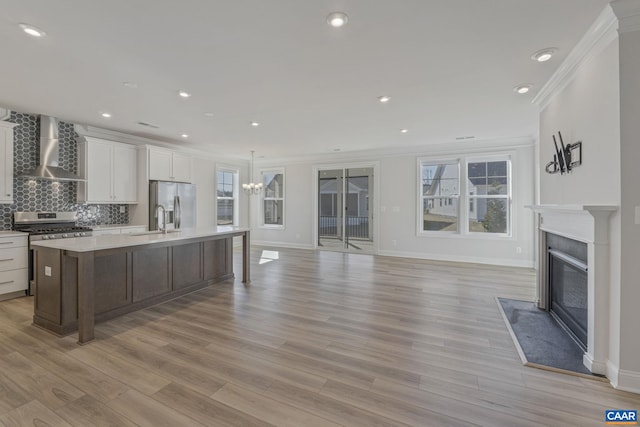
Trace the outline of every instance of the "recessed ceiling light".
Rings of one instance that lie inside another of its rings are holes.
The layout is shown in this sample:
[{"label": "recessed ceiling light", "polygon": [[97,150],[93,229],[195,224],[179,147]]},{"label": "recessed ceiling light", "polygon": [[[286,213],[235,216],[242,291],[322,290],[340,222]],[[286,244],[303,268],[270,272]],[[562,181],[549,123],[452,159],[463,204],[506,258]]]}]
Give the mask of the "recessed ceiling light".
[{"label": "recessed ceiling light", "polygon": [[552,56],[557,52],[557,48],[545,48],[534,53],[531,57],[534,60],[540,62],[545,62],[551,59]]},{"label": "recessed ceiling light", "polygon": [[408,133],[408,129],[401,129],[400,132],[404,134],[404,133]]},{"label": "recessed ceiling light", "polygon": [[185,91],[179,90],[181,91],[178,91],[179,96],[183,98],[187,98],[191,97],[191,94]]},{"label": "recessed ceiling light", "polygon": [[257,127],[261,124],[259,123],[254,121],[250,123],[252,125],[250,126]]},{"label": "recessed ceiling light", "polygon": [[210,112],[205,112],[204,115],[206,117],[210,117],[208,118],[214,117],[214,113]]},{"label": "recessed ceiling light", "polygon": [[379,102],[384,103],[386,103],[390,101],[390,97],[385,95],[386,96],[379,96],[378,98]]},{"label": "recessed ceiling light", "polygon": [[138,84],[134,82],[122,82],[123,86],[128,87],[126,88],[134,89],[138,88]]},{"label": "recessed ceiling light", "polygon": [[189,136],[188,134],[184,133],[182,133],[181,136],[183,138],[188,138]]},{"label": "recessed ceiling light", "polygon": [[527,84],[521,84],[523,85],[519,85],[513,88],[513,90],[519,94],[525,94],[529,92],[531,88],[531,85]]},{"label": "recessed ceiling light", "polygon": [[38,28],[28,24],[22,23],[18,26],[26,33],[34,37],[42,37],[46,35],[46,33]]},{"label": "recessed ceiling light", "polygon": [[348,21],[348,17],[345,13],[341,12],[331,12],[327,17],[327,23],[331,26],[337,28],[344,26]]},{"label": "recessed ceiling light", "polygon": [[104,118],[110,118],[113,116],[110,113],[106,112],[102,112],[101,115]]}]

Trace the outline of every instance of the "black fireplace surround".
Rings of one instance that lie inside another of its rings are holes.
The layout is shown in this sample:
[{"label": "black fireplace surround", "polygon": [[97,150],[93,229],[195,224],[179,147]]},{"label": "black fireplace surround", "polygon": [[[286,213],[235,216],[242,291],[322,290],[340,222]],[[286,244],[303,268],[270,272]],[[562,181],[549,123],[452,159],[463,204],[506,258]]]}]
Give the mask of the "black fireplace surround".
[{"label": "black fireplace surround", "polygon": [[552,314],[585,350],[587,346],[588,305],[588,272],[587,244],[575,240],[552,234],[546,234],[547,250],[549,297],[547,306]]}]

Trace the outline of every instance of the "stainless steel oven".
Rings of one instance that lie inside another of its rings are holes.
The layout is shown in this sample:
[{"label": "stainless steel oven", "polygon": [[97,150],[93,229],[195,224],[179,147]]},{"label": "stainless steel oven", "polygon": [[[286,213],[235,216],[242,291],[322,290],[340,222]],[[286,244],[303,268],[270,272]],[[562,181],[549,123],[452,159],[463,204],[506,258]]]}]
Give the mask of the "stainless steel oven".
[{"label": "stainless steel oven", "polygon": [[[76,225],[77,217],[76,212],[15,212],[13,216],[13,229],[16,231],[27,232],[29,235],[29,242],[41,240],[50,240],[64,238],[83,237],[92,235],[92,229],[89,227]],[[29,294],[33,296],[34,290],[33,251],[30,244],[29,245]]]}]

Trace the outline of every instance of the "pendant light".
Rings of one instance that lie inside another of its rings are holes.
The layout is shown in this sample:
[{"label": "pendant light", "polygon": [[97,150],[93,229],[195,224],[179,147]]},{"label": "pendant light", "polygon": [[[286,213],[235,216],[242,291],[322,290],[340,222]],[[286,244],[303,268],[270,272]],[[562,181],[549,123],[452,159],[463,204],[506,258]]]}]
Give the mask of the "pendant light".
[{"label": "pendant light", "polygon": [[250,182],[242,185],[243,190],[246,194],[251,195],[256,195],[261,193],[263,187],[263,183],[253,183],[254,173],[254,149],[251,152],[250,174],[249,176]]}]

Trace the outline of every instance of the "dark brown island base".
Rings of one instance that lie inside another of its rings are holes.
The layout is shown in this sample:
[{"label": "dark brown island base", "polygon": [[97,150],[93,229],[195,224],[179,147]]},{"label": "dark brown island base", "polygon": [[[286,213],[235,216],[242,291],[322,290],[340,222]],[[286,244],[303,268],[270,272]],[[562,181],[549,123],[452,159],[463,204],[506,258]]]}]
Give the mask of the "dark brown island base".
[{"label": "dark brown island base", "polygon": [[243,263],[242,282],[250,281],[249,260],[249,230],[241,227],[213,227],[205,229],[192,229],[166,233],[152,232],[129,235],[107,235],[33,242],[36,285],[33,323],[59,335],[66,335],[77,330],[80,345],[93,340],[95,323],[159,303],[233,277],[233,236],[243,236]]}]

